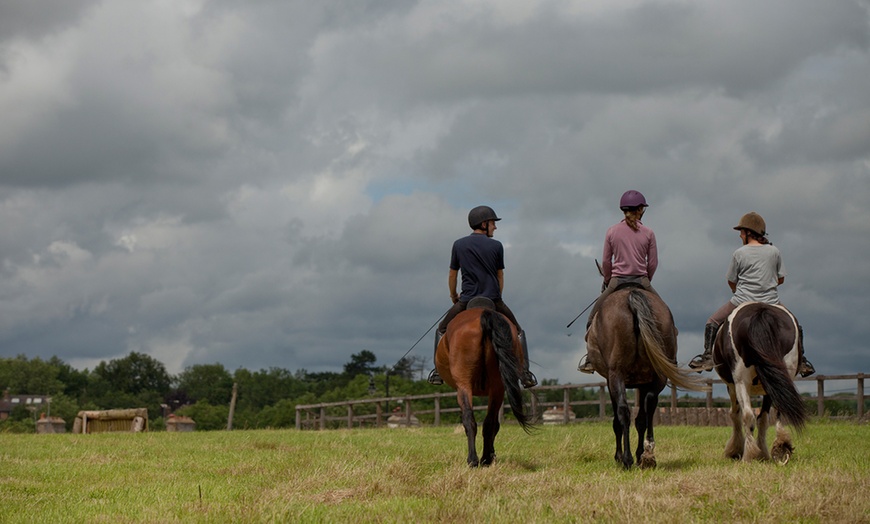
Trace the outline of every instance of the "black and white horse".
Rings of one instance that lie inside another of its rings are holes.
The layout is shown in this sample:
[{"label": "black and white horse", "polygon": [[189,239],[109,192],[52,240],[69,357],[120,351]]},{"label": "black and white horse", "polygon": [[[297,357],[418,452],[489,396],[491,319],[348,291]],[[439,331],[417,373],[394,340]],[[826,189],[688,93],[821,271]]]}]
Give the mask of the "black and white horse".
[{"label": "black and white horse", "polygon": [[[713,357],[716,371],[727,385],[731,401],[732,435],[725,448],[725,456],[749,462],[754,459],[774,459],[784,464],[791,458],[794,448],[785,423],[800,431],[805,425],[808,417],[804,403],[793,382],[804,349],[796,317],[783,306],[751,302],[738,305],[719,330],[713,349]],[[771,451],[767,449],[766,436],[769,425],[770,407],[776,408],[776,439]],[[760,413],[757,418],[753,411],[751,396],[763,395]],[[757,424],[757,437],[752,437]]]}]

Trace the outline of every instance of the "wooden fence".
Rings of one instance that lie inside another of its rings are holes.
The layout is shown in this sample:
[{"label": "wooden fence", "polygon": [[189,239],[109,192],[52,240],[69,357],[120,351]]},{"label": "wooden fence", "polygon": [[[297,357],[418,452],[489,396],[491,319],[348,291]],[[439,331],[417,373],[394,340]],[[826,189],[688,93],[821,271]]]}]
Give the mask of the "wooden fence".
[{"label": "wooden fence", "polygon": [[[420,418],[431,419],[431,425],[440,426],[444,414],[460,412],[458,407],[442,406],[442,399],[449,399],[446,403],[455,404],[456,393],[452,391],[441,393],[364,399],[296,406],[296,429],[323,429],[341,427],[351,428],[368,426],[383,427],[390,418],[392,423],[398,420],[408,424]],[[540,421],[545,410],[563,413],[565,423],[606,420],[611,416],[610,401],[605,382],[594,384],[575,384],[540,386],[526,392],[527,404],[534,420]],[[706,379],[710,389],[705,396],[678,396],[677,389],[671,385],[669,396],[663,393],[660,397],[657,419],[659,424],[725,425],[730,424],[727,413],[731,405],[728,397],[714,397],[714,386],[723,386],[721,379]],[[865,414],[864,372],[847,375],[823,375],[795,379],[799,389],[804,389],[801,384],[816,382],[816,395],[804,393],[805,402],[816,404],[816,414],[820,417],[837,417],[842,413],[826,411],[826,402],[855,402],[855,411],[847,416],[862,419]],[[843,382],[855,383],[855,387],[848,386],[848,392],[835,391],[833,396],[826,396],[826,383]],[[597,398],[590,400],[571,400],[571,392],[582,389],[597,391]],[[577,407],[597,406],[597,416],[580,417],[574,413]],[[543,401],[552,391],[562,391],[561,401]],[[473,408],[479,410],[487,409],[483,398]],[[389,406],[398,406],[391,412]]]}]

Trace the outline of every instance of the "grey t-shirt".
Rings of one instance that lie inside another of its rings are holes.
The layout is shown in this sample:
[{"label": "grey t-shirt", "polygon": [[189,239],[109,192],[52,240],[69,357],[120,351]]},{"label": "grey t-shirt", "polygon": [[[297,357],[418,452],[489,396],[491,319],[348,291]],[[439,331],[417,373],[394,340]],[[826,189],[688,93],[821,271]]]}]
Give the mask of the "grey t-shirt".
[{"label": "grey t-shirt", "polygon": [[780,251],[770,243],[764,245],[746,245],[741,247],[734,252],[726,277],[728,281],[737,283],[736,290],[731,300],[731,304],[738,305],[751,301],[773,304],[780,303],[777,289],[778,279],[787,275],[782,263]]}]

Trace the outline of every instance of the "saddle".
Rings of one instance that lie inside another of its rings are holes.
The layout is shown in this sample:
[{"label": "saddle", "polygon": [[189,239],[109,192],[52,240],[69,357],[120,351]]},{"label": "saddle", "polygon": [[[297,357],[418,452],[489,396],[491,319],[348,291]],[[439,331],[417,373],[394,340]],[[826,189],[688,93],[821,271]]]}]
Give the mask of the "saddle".
[{"label": "saddle", "polygon": [[638,282],[632,281],[623,281],[617,285],[614,291],[618,291],[623,289],[634,288],[644,289],[643,285]]},{"label": "saddle", "polygon": [[494,302],[490,299],[485,297],[479,296],[480,297],[475,297],[470,300],[469,301],[466,307],[466,309],[482,308],[483,309],[495,310],[495,306]]}]

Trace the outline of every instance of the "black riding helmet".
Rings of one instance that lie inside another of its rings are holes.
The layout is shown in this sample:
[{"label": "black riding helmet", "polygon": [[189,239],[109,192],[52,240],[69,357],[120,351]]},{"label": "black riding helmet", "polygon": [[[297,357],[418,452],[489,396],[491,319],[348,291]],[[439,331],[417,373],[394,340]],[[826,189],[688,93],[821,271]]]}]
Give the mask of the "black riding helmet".
[{"label": "black riding helmet", "polygon": [[491,220],[497,221],[501,220],[490,206],[477,206],[470,211],[468,217],[469,226],[473,229],[476,229],[485,222]]}]

